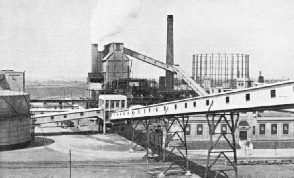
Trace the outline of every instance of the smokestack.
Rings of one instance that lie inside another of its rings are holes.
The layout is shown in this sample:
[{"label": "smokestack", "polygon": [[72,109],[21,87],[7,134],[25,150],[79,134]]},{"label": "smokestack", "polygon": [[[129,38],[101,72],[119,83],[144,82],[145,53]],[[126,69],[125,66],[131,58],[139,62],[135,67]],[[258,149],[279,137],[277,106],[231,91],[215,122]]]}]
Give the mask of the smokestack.
[{"label": "smokestack", "polygon": [[102,52],[98,51],[98,44],[94,44],[90,45],[92,46],[92,73],[98,74],[96,73],[102,73],[102,59],[103,55]]},{"label": "smokestack", "polygon": [[260,70],[258,80],[259,83],[264,83],[265,81],[264,82],[264,77],[262,75]]},{"label": "smokestack", "polygon": [[[174,63],[174,59],[173,42],[173,15],[168,15],[167,18],[167,47],[166,60],[166,64],[173,65]],[[165,81],[166,90],[172,90],[173,88],[173,76],[174,76],[172,72],[168,71],[166,71],[166,83]]]},{"label": "smokestack", "polygon": [[92,73],[98,73],[98,44],[93,44],[91,45],[92,47]]}]

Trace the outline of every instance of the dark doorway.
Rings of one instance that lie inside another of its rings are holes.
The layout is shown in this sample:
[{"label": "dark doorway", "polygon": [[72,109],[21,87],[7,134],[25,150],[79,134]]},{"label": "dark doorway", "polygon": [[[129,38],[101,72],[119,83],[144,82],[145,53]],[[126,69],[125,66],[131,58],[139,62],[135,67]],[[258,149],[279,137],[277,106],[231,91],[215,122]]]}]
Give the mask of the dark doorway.
[{"label": "dark doorway", "polygon": [[247,131],[241,131],[240,130],[239,135],[240,140],[247,140]]}]

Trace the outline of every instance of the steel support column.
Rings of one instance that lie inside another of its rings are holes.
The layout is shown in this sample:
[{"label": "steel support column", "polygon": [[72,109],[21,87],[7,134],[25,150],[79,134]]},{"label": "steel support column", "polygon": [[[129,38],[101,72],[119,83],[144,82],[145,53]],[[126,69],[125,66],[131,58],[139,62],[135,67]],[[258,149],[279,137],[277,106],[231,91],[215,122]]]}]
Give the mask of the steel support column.
[{"label": "steel support column", "polygon": [[[208,151],[206,167],[205,178],[209,178],[208,174],[209,170],[213,167],[220,157],[222,156],[227,160],[229,164],[218,169],[213,171],[217,172],[217,175],[214,177],[218,177],[221,173],[222,174],[227,177],[229,177],[226,172],[229,171],[234,171],[235,173],[235,177],[238,178],[237,163],[236,145],[235,136],[235,132],[239,118],[239,113],[234,113],[230,112],[232,113],[212,114],[207,114],[206,116],[209,129],[210,139],[210,145]],[[220,150],[222,151],[215,150],[215,148],[222,137],[224,138],[224,139],[228,144],[230,149],[228,150]],[[227,125],[229,129],[230,133],[226,131],[221,130],[219,134],[215,132],[217,127],[221,121],[224,121]],[[213,160],[211,160],[211,155],[213,154],[217,154],[217,157]],[[233,158],[230,159],[227,155],[229,153],[233,153]],[[216,140],[217,141],[213,141],[213,135],[219,135]],[[231,134],[231,142],[228,138],[227,134]],[[230,160],[233,159],[233,161]]]},{"label": "steel support column", "polygon": [[[134,152],[135,148],[139,145],[141,144],[142,146],[146,147],[146,158],[148,163],[149,161],[149,152],[150,134],[150,128],[149,130],[150,123],[150,119],[144,119],[142,120],[135,120],[133,124],[132,136],[132,140],[131,149],[130,148],[129,152]],[[138,129],[138,127],[141,122],[142,126],[143,124],[144,130]],[[137,138],[141,135],[143,139],[144,140],[138,140],[136,143]],[[145,144],[143,143],[145,140]],[[146,132],[146,136],[145,134]]]},{"label": "steel support column", "polygon": [[[166,137],[164,144],[163,161],[164,162],[168,161],[168,157],[169,159],[174,153],[175,155],[174,151],[177,150],[182,158],[185,158],[181,160],[176,160],[170,159],[172,160],[172,164],[165,170],[161,173],[165,175],[171,169],[173,165],[179,165],[181,168],[186,174],[187,175],[191,175],[190,171],[189,170],[189,163],[188,158],[187,143],[186,134],[188,122],[189,120],[189,116],[180,116],[182,117],[177,117],[167,118],[166,127],[166,133],[171,135],[171,137]],[[175,124],[179,124],[177,125],[179,126],[177,130],[173,130],[171,129]],[[185,163],[183,164],[180,163],[184,161]]]}]

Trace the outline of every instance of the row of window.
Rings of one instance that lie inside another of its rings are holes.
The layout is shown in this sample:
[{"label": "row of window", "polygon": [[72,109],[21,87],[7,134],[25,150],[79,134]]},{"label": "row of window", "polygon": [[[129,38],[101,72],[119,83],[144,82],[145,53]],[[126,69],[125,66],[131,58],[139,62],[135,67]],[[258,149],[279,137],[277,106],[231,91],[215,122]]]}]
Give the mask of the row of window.
[{"label": "row of window", "polygon": [[[197,124],[196,136],[197,135],[203,135],[203,124]],[[259,133],[260,135],[264,135],[266,129],[265,124],[259,124]],[[271,124],[271,133],[272,135],[276,135],[278,129],[277,124]],[[289,134],[289,124],[283,124],[282,126],[283,134]],[[227,124],[221,124],[221,133],[227,133]],[[186,130],[186,135],[190,135],[191,133],[191,126],[192,125],[188,124]],[[256,133],[256,126],[253,126],[252,129],[252,134],[255,135]],[[214,132],[213,135],[215,134]]]},{"label": "row of window", "polygon": [[[265,124],[259,124],[259,133],[260,135],[264,135],[266,130]],[[276,135],[277,134],[277,130],[278,130],[277,124],[271,124],[271,133],[272,135]],[[289,134],[289,124],[283,124],[282,126],[283,134]],[[252,128],[252,134],[255,135],[256,133],[256,129],[254,125]]]},{"label": "row of window", "polygon": [[[271,98],[275,98],[276,96],[276,90],[270,90]],[[245,97],[246,101],[250,101],[250,94],[248,93],[249,94],[245,94]],[[228,95],[225,99],[227,104],[230,103],[230,99]],[[206,106],[209,106],[210,102],[209,100],[206,100]],[[109,101],[106,101],[106,108],[110,107],[109,106]],[[111,108],[114,108],[114,102],[116,101],[112,101],[113,103],[111,104]],[[122,99],[121,103],[122,101],[122,107],[120,108],[124,108],[124,102]],[[188,103],[184,103],[185,108],[189,107],[188,106]],[[196,107],[196,101],[193,102],[193,107]],[[174,109],[177,110],[177,104],[174,104]],[[116,106],[118,107],[119,106],[118,103],[120,102],[116,102]],[[158,112],[158,107],[155,108],[156,112]],[[164,111],[166,111],[166,106],[164,106]],[[151,108],[149,108],[149,112],[151,112]],[[140,114],[140,110],[138,110],[138,114]],[[145,114],[145,110],[144,108],[144,112]],[[123,114],[124,115],[125,115],[124,111]],[[116,114],[117,116],[119,115],[117,114]],[[121,112],[120,115],[121,117]],[[133,113],[134,115],[134,112]]]},{"label": "row of window", "polygon": [[[80,116],[84,116],[84,113],[82,112],[81,111]],[[67,115],[63,115],[63,118],[67,118]],[[54,118],[54,116],[51,116],[52,121]],[[97,112],[98,114],[98,111]]]},{"label": "row of window", "polygon": [[[105,108],[109,108],[110,106],[111,110],[113,108],[119,108],[119,105],[121,102],[121,106],[120,108],[125,108],[125,100],[120,100],[122,101],[118,100],[106,100],[105,104]],[[103,100],[100,100],[100,104],[101,102],[100,107],[104,106],[103,105]]]},{"label": "row of window", "polygon": [[[203,124],[197,124],[196,136],[197,135],[203,135]],[[227,124],[221,124],[221,133],[227,133]],[[188,124],[186,130],[186,135],[191,135],[191,124]],[[213,135],[215,134],[214,132]]]}]

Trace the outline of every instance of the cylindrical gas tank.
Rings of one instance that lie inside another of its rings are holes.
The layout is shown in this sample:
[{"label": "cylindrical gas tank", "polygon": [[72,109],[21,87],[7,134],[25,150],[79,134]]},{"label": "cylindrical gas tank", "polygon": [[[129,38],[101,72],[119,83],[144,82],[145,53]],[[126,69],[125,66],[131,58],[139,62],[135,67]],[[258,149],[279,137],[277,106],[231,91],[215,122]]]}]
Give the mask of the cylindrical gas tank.
[{"label": "cylindrical gas tank", "polygon": [[32,124],[30,114],[30,99],[29,94],[24,93],[20,92],[16,92],[7,90],[0,90],[0,150],[4,150],[18,148],[28,145],[31,139],[31,128]]}]

